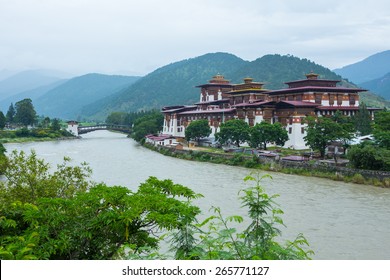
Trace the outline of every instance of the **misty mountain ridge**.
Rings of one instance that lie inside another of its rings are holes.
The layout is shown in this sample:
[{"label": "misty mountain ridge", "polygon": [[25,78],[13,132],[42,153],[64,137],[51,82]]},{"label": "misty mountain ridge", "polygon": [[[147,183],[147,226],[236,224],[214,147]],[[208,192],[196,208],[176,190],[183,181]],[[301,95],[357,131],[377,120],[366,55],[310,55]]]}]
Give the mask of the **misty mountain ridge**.
[{"label": "misty mountain ridge", "polygon": [[[255,81],[265,83],[264,88],[269,89],[278,89],[287,87],[284,82],[303,79],[307,73],[312,72],[319,74],[322,79],[341,80],[340,86],[355,87],[357,86],[330,70],[307,59],[289,55],[269,54],[252,61],[246,61],[230,53],[216,52],[175,62],[159,68],[143,77],[112,75],[107,75],[92,73],[66,80],[61,80],[58,76],[56,81],[35,87],[16,93],[6,98],[0,98],[1,109],[5,111],[11,102],[16,102],[25,98],[31,98],[38,114],[66,119],[84,119],[104,121],[107,115],[114,111],[130,112],[160,108],[164,106],[172,105],[193,104],[199,100],[199,90],[196,86],[207,82],[217,74],[221,74],[232,83],[242,83],[244,78],[251,77]],[[390,107],[390,103],[371,92],[364,92],[360,94],[361,98],[368,106],[379,107]],[[0,82],[0,88],[8,80],[18,81],[17,77],[27,76],[31,78],[30,74],[21,72]],[[31,71],[39,76],[38,80],[44,80],[51,72]],[[368,84],[362,84],[358,86],[374,91],[378,88]],[[388,98],[386,94],[381,95]],[[26,81],[21,84],[28,84]]]},{"label": "misty mountain ridge", "polygon": [[4,112],[6,112],[8,109],[11,103],[15,104],[17,102],[27,98],[29,98],[34,102],[38,98],[43,95],[50,90],[51,90],[59,86],[67,81],[68,80],[60,80],[51,84],[42,86],[29,90],[18,93],[0,101],[0,110]]},{"label": "misty mountain ridge", "polygon": [[356,84],[361,84],[373,80],[378,79],[390,72],[390,50],[389,50],[374,54],[363,60],[353,64],[345,66],[341,68],[332,70],[336,73],[342,76],[352,82]]},{"label": "misty mountain ridge", "polygon": [[93,73],[73,78],[50,90],[33,101],[36,110],[38,114],[53,117],[65,119],[76,119],[80,114],[80,108],[86,105],[113,94],[130,85],[139,79],[139,77],[133,77],[114,75],[107,75]]},{"label": "misty mountain ridge", "polygon": [[56,76],[60,71],[40,70],[28,70],[26,71],[20,72],[0,81],[0,101],[5,99],[11,96],[22,92],[31,90],[35,88],[52,84],[63,79],[63,75]]},{"label": "misty mountain ridge", "polygon": [[[110,96],[82,108],[83,116],[91,119],[104,120],[109,113],[115,111],[129,112],[152,109],[170,105],[191,104],[199,100],[199,89],[194,86],[206,83],[216,74],[221,74],[232,83],[242,83],[244,78],[251,77],[256,81],[265,83],[264,88],[271,89],[276,89],[288,87],[283,83],[290,81],[304,79],[306,74],[312,72],[319,74],[322,79],[340,80],[343,86],[352,87],[357,87],[330,70],[309,60],[300,58],[290,55],[267,55],[250,62],[228,53],[212,53],[176,62],[160,68],[142,78],[135,83],[112,96]],[[370,105],[370,99],[376,99],[375,95],[362,93],[362,100]],[[383,100],[375,100],[374,104],[382,104]]]},{"label": "misty mountain ridge", "polygon": [[373,92],[374,92],[382,97],[387,100],[390,100],[390,72],[383,76],[383,77],[359,84],[359,86],[368,89]]}]

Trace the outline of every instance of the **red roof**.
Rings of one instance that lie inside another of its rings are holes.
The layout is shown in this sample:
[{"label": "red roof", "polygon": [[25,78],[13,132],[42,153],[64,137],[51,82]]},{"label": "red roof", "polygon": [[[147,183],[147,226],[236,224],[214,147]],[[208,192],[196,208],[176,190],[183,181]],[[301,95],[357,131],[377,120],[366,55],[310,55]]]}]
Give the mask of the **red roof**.
[{"label": "red roof", "polygon": [[228,99],[222,99],[218,100],[208,101],[195,103],[193,104],[200,105],[205,105],[212,104],[225,103],[231,101]]},{"label": "red roof", "polygon": [[274,101],[260,101],[256,102],[248,103],[243,103],[235,104],[234,107],[254,107],[264,105],[268,103],[274,103]]},{"label": "red roof", "polygon": [[316,107],[320,106],[320,104],[312,103],[314,102],[297,101],[292,101],[285,100],[277,102],[280,103],[284,103],[297,107]]},{"label": "red roof", "polygon": [[264,101],[249,103],[244,103],[236,104],[235,107],[255,107],[264,105],[287,104],[296,107],[317,107],[321,105],[312,102],[296,101],[290,101],[284,100],[286,101],[277,101],[279,102],[271,101]]},{"label": "red roof", "polygon": [[326,92],[346,92],[355,93],[364,91],[368,91],[367,90],[359,88],[355,88],[337,87],[331,87],[311,86],[305,86],[303,87],[289,88],[271,91],[269,93],[270,95],[274,95],[286,93],[307,92],[313,91]]},{"label": "red roof", "polygon": [[179,115],[183,115],[200,114],[206,114],[223,113],[231,113],[235,111],[235,108],[231,108],[227,109],[221,109],[205,110],[201,110],[187,111],[179,113]]},{"label": "red roof", "polygon": [[[162,113],[167,113],[178,112],[182,111],[189,110],[196,108],[198,106],[192,105],[190,106],[183,106],[176,108],[176,106],[175,106],[172,108],[168,107],[164,107],[162,110]],[[165,108],[167,109],[164,109]]]},{"label": "red roof", "polygon": [[153,135],[149,134],[150,135],[146,135],[145,137],[154,141],[161,141],[167,139],[174,138],[176,138],[171,135],[162,134],[158,136]]},{"label": "red roof", "polygon": [[[316,109],[320,110],[324,110],[335,111],[339,110],[348,111],[357,111],[359,110],[359,106],[320,106]],[[383,109],[377,108],[366,108],[369,110],[381,110]]]}]

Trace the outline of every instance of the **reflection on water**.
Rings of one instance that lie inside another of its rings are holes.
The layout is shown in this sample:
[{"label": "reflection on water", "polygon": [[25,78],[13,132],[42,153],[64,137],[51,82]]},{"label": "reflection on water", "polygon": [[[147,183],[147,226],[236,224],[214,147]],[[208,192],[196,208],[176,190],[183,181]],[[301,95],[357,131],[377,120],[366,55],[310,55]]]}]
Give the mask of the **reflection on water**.
[{"label": "reflection on water", "polygon": [[[313,259],[390,259],[390,225],[388,221],[390,210],[390,190],[368,186],[338,182],[317,178],[271,173],[273,180],[267,179],[263,183],[267,192],[271,194],[281,194],[277,201],[284,212],[283,219],[287,227],[283,229],[283,238],[291,240],[301,232],[305,235],[316,254]],[[170,178],[176,183],[182,184],[205,196],[196,202],[203,209],[203,215],[207,217],[210,206],[219,206],[225,215],[239,214],[245,216],[245,210],[241,209],[237,197],[239,190],[248,186],[242,180],[252,170],[244,168],[182,160],[164,156],[144,148],[124,135],[105,131],[98,131],[84,135],[80,140],[10,144],[5,145],[9,152],[13,149],[28,151],[34,149],[39,156],[53,165],[59,164],[64,156],[72,157],[74,164],[87,161],[93,170],[93,180],[99,182],[105,181],[108,185],[122,185],[134,190],[151,175],[163,179]]]}]

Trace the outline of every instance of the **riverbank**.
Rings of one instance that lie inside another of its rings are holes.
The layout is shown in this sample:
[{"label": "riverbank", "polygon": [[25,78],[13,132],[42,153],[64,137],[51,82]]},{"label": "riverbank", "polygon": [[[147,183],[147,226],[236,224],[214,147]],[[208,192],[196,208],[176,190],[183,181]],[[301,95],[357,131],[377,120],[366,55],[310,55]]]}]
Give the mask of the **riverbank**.
[{"label": "riverbank", "polygon": [[19,143],[38,142],[57,141],[63,140],[67,140],[78,139],[78,137],[73,136],[70,136],[66,137],[60,137],[56,138],[46,137],[28,137],[8,138],[0,138],[0,143],[4,144],[7,143]]},{"label": "riverbank", "polygon": [[326,164],[322,164],[318,161],[297,162],[278,160],[266,158],[261,158],[255,155],[248,155],[240,153],[219,153],[207,152],[199,150],[189,149],[177,149],[173,147],[161,146],[156,146],[146,143],[143,146],[167,156],[189,160],[236,166],[284,173],[285,174],[290,174],[323,178],[350,183],[362,184],[390,188],[390,172],[365,170],[361,170]]}]

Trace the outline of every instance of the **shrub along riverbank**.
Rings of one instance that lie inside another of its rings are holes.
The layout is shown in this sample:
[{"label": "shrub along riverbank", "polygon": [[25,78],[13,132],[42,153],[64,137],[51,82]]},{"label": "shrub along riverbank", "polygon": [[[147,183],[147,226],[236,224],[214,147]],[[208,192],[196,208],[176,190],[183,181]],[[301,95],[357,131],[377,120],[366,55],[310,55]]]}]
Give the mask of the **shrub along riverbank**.
[{"label": "shrub along riverbank", "polygon": [[332,180],[371,185],[383,187],[390,187],[390,172],[364,170],[321,164],[317,161],[297,162],[290,162],[279,160],[280,161],[259,158],[258,156],[239,153],[214,153],[192,150],[179,150],[172,147],[160,146],[155,146],[145,143],[144,146],[150,149],[165,155],[182,159],[221,164],[225,164],[235,166],[239,166],[267,171],[271,171],[305,176],[311,176],[330,179]]},{"label": "shrub along riverbank", "polygon": [[64,129],[58,130],[54,130],[46,128],[36,128],[32,129],[23,128],[16,130],[0,130],[0,143],[19,143],[37,141],[46,141],[55,140],[72,139],[76,137]]}]

